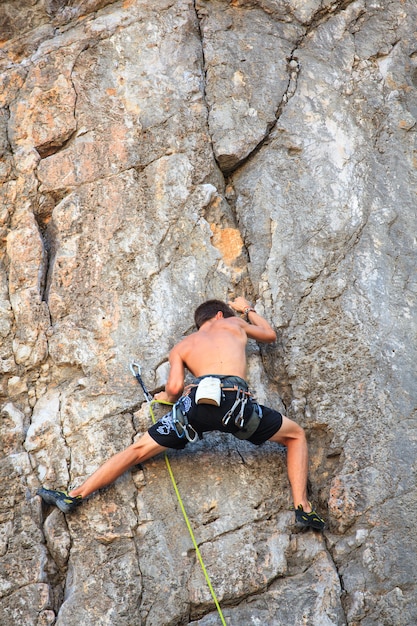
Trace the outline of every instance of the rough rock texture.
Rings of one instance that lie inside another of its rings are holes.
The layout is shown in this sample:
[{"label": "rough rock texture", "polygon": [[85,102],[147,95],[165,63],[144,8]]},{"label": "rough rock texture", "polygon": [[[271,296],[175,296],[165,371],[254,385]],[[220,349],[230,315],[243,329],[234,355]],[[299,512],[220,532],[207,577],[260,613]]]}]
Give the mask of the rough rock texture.
[{"label": "rough rock texture", "polygon": [[128,364],[138,359],[150,390],[164,383],[167,354],[174,342],[192,329],[192,310],[202,299],[246,293],[278,329],[279,341],[265,348],[249,345],[249,380],[261,401],[279,407],[307,429],[311,453],[311,496],[330,523],[324,536],[295,530],[283,452],[269,443],[257,449],[235,439],[213,434],[185,451],[169,455],[208,572],[228,626],[410,626],[416,623],[416,364],[417,8],[414,0],[154,0],[4,0],[0,5],[0,220],[2,236],[0,286],[1,392],[0,624],[8,625],[213,626],[221,622],[191,543],[162,457],[126,474],[70,516],[44,506],[34,494],[39,485],[60,488],[77,485],[111,454],[127,445],[150,424],[148,409]]}]

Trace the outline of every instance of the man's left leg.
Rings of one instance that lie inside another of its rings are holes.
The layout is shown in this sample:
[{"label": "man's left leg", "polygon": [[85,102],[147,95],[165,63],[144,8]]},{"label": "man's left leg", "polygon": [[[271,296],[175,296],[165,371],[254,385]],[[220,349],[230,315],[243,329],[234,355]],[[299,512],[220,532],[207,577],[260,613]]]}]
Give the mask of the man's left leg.
[{"label": "man's left leg", "polygon": [[286,446],[287,450],[287,469],[297,520],[306,526],[310,526],[317,529],[322,530],[325,525],[324,521],[313,510],[307,494],[308,464],[308,450],[306,438],[304,430],[295,422],[282,415],[282,426],[269,440]]},{"label": "man's left leg", "polygon": [[308,461],[308,452],[307,443],[304,431],[299,425],[285,416],[282,416],[282,425],[278,432],[273,435],[270,440],[286,446],[287,450],[287,470],[295,509],[301,504],[306,512],[311,511],[311,506],[308,500],[307,493]]}]

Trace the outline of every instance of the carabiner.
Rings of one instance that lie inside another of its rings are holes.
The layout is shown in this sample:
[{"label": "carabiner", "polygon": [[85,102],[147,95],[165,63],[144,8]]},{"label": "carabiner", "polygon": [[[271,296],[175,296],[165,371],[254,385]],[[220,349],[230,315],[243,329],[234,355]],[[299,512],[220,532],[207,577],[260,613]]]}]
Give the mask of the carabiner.
[{"label": "carabiner", "polygon": [[235,420],[235,424],[239,429],[243,429],[244,425],[245,425],[244,412],[247,401],[247,397],[245,395],[242,399],[241,403],[241,407],[238,415],[236,416]]},{"label": "carabiner", "polygon": [[198,438],[198,434],[196,430],[190,425],[192,424],[187,423],[184,428],[185,431],[185,435],[187,439],[190,443],[194,443],[196,442]]},{"label": "carabiner", "polygon": [[[141,375],[141,367],[137,362],[133,361],[130,365],[130,369],[133,375],[136,377]],[[135,371],[135,367],[136,369],[138,371]]]}]

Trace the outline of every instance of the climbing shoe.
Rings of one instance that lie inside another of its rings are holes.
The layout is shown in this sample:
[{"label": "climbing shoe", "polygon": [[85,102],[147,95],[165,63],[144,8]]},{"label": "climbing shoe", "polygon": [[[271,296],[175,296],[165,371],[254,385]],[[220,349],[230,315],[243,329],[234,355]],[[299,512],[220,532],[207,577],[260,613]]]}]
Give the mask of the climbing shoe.
[{"label": "climbing shoe", "polygon": [[314,509],[310,512],[305,512],[301,504],[295,510],[295,514],[296,522],[301,525],[305,527],[310,527],[316,530],[324,531],[325,526],[325,522],[314,510]]},{"label": "climbing shoe", "polygon": [[37,494],[48,504],[57,506],[63,513],[68,513],[74,510],[82,501],[82,496],[78,496],[74,497],[68,495],[65,491],[50,490],[43,488],[38,489]]}]

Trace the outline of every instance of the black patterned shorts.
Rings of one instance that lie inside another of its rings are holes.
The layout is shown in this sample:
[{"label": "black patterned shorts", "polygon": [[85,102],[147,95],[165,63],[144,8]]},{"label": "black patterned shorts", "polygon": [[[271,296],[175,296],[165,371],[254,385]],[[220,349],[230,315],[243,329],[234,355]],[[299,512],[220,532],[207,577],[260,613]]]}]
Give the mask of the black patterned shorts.
[{"label": "black patterned shorts", "polygon": [[[203,404],[196,405],[194,401],[196,388],[193,388],[189,395],[182,396],[177,403],[177,411],[181,410],[186,416],[189,422],[201,439],[205,432],[217,431],[230,433],[233,435],[240,431],[233,419],[225,426],[221,420],[233,405],[236,397],[236,391],[223,391],[223,399],[219,407],[213,405]],[[262,405],[257,405],[254,401],[249,399],[245,408],[244,417],[250,416],[256,406],[260,406],[262,413],[262,418],[255,432],[246,440],[256,445],[260,445],[268,441],[282,426],[282,415],[277,411]],[[189,443],[186,437],[180,437],[174,425],[172,410],[152,425],[148,431],[149,435],[160,445],[168,448],[183,449]]]}]

